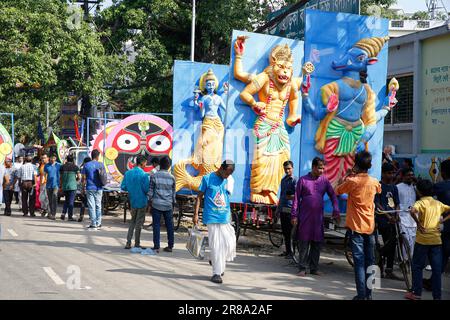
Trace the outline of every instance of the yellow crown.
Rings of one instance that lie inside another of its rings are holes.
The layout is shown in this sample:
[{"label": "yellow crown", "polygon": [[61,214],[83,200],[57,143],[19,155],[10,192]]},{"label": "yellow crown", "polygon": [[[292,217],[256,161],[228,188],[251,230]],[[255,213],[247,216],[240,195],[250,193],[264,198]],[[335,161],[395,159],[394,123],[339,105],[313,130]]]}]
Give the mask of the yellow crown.
[{"label": "yellow crown", "polygon": [[215,82],[215,88],[217,91],[219,83],[219,82],[212,69],[209,69],[207,72],[202,75],[199,82],[200,86],[199,85],[201,92],[205,91],[206,86],[206,82],[210,80],[214,80]]},{"label": "yellow crown", "polygon": [[269,60],[271,65],[275,64],[278,61],[288,61],[292,63],[293,59],[291,51],[288,45],[286,44],[284,45],[278,45],[273,48],[271,52]]},{"label": "yellow crown", "polygon": [[359,48],[367,52],[369,58],[376,57],[381,50],[385,43],[389,40],[389,36],[384,36],[386,37],[380,37],[364,38],[358,41],[354,46]]}]

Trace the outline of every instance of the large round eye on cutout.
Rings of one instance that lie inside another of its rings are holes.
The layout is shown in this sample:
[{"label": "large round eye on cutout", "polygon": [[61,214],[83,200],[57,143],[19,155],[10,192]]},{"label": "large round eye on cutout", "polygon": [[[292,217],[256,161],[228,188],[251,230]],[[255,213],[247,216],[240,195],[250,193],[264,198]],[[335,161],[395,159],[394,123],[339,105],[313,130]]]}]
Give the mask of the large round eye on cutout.
[{"label": "large round eye on cutout", "polygon": [[164,135],[155,135],[148,140],[148,145],[149,149],[153,152],[164,152],[168,151],[171,147],[171,142],[170,138]]},{"label": "large round eye on cutout", "polygon": [[139,145],[139,141],[134,135],[130,134],[123,134],[117,138],[117,146],[121,149],[125,151],[131,151],[136,149]]},{"label": "large round eye on cutout", "polygon": [[104,139],[103,139],[98,142],[98,146],[97,146],[100,152],[103,152],[104,143]]}]

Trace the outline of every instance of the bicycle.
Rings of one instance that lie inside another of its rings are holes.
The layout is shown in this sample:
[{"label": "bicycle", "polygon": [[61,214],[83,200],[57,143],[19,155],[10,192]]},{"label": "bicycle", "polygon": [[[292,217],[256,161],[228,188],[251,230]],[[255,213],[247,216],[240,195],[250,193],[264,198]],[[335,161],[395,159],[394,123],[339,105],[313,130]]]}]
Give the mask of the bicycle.
[{"label": "bicycle", "polygon": [[[411,265],[412,259],[409,245],[400,228],[400,220],[397,213],[404,212],[409,212],[409,210],[397,210],[383,211],[377,209],[375,214],[386,215],[389,219],[395,218],[395,237],[391,238],[387,242],[382,244],[380,240],[380,236],[378,233],[378,228],[375,228],[375,264],[381,266],[381,271],[383,274],[383,268],[382,253],[384,248],[392,241],[396,240],[396,255],[399,267],[402,273],[407,290],[412,290],[412,274]],[[351,231],[349,230],[346,234],[344,240],[344,253],[347,260],[352,267],[354,263],[351,250]],[[394,217],[390,214],[395,214],[395,217]]]}]

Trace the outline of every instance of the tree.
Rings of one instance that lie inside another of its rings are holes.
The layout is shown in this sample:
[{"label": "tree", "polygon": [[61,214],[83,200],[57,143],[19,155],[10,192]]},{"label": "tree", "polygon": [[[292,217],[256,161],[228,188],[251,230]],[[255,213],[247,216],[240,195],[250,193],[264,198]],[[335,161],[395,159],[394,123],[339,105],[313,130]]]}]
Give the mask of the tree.
[{"label": "tree", "polygon": [[368,15],[372,16],[374,15],[378,15],[383,18],[392,19],[402,19],[403,17],[394,11],[389,8],[398,2],[395,0],[361,0],[360,4],[362,9],[360,10],[362,15]]},{"label": "tree", "polygon": [[119,83],[123,81],[122,71],[125,65],[121,56],[106,54],[98,33],[88,24],[80,20],[73,24],[71,13],[65,0],[42,0],[38,1],[20,0],[3,0],[0,4],[0,101],[3,111],[15,113],[16,123],[16,139],[32,142],[37,139],[37,125],[39,120],[45,121],[45,102],[50,104],[51,122],[57,119],[62,101],[71,92],[79,96],[87,95],[101,99],[106,98],[108,93],[104,87],[105,83]]},{"label": "tree", "polygon": [[[114,48],[121,48],[126,41],[131,40],[137,54],[135,62],[129,64],[134,73],[126,90],[116,90],[113,95],[127,111],[172,112],[172,69],[174,60],[188,60],[190,56],[190,36],[192,13],[192,0],[127,0],[119,1],[115,0],[112,6],[102,11],[96,22],[103,35],[102,40],[108,53],[114,52]],[[195,60],[199,62],[229,63],[229,46],[233,29],[252,31],[255,27],[264,23],[269,12],[286,4],[290,4],[296,1],[270,0],[250,0],[246,1],[238,0],[229,0],[225,1],[197,1]]]},{"label": "tree", "polygon": [[409,18],[412,20],[428,20],[429,18],[428,12],[426,11],[417,11]]}]

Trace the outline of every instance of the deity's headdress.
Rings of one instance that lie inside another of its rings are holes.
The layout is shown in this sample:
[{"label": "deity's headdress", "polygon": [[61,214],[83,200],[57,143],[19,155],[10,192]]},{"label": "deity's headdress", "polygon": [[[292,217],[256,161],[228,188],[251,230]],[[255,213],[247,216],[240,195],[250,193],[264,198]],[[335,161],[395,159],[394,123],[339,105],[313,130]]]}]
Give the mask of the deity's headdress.
[{"label": "deity's headdress", "polygon": [[217,90],[219,85],[219,82],[217,78],[213,72],[212,69],[209,69],[208,71],[201,76],[199,83],[199,87],[202,92],[205,91],[206,86],[206,82],[209,80],[214,80],[215,82],[215,90]]},{"label": "deity's headdress", "polygon": [[277,61],[288,61],[292,63],[293,63],[293,59],[292,55],[291,50],[287,44],[283,45],[278,45],[273,48],[269,57],[270,65],[274,65]]},{"label": "deity's headdress", "polygon": [[389,40],[389,39],[388,35],[384,37],[380,37],[364,38],[358,41],[353,47],[357,47],[367,52],[368,53],[368,57],[371,58],[376,57],[381,50],[385,43]]}]

